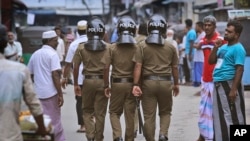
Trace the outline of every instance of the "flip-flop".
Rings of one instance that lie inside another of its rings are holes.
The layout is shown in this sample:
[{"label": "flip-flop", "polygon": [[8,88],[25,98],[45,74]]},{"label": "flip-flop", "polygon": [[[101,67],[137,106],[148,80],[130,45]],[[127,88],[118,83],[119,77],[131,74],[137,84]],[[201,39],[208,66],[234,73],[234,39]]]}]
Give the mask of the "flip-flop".
[{"label": "flip-flop", "polygon": [[84,133],[86,131],[83,129],[79,129],[78,128],[77,133]]}]

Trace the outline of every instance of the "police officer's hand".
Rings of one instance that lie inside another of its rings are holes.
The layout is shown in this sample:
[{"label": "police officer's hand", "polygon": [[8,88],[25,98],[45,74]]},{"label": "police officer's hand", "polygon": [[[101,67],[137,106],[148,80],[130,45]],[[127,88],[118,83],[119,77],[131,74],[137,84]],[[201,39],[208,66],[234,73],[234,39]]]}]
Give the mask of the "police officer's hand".
[{"label": "police officer's hand", "polygon": [[173,88],[173,96],[177,97],[176,96],[179,94],[179,85],[174,85]]},{"label": "police officer's hand", "polygon": [[105,95],[108,99],[111,95],[109,86],[108,88],[106,88],[105,87],[104,92]]},{"label": "police officer's hand", "polygon": [[139,86],[133,86],[132,93],[133,95],[137,97],[142,95],[142,92]]},{"label": "police officer's hand", "polygon": [[79,85],[74,85],[74,89],[75,95],[80,96],[81,96],[81,89]]}]

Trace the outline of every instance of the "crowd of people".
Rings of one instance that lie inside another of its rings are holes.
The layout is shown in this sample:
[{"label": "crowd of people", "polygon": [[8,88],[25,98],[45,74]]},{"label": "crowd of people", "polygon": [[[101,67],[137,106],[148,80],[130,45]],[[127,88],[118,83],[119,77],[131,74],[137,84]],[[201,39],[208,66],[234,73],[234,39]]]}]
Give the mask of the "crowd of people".
[{"label": "crowd of people", "polygon": [[[89,21],[82,20],[77,23],[77,36],[70,31],[66,35],[62,36],[60,25],[53,29],[42,33],[42,47],[33,53],[27,66],[22,64],[22,47],[20,43],[14,40],[14,33],[6,31],[4,26],[0,25],[0,80],[9,79],[9,82],[0,85],[0,129],[1,133],[0,140],[22,140],[21,131],[18,127],[18,114],[19,110],[22,95],[38,125],[38,134],[47,135],[43,122],[43,114],[49,115],[52,121],[56,141],[66,141],[61,119],[61,107],[64,103],[63,90],[69,84],[73,84],[76,102],[76,110],[79,127],[76,132],[84,132],[88,141],[104,141],[104,133],[105,118],[108,110],[113,134],[113,141],[134,141],[138,129],[138,113],[136,109],[137,101],[141,100],[144,121],[143,128],[143,135],[147,141],[155,141],[156,117],[156,111],[158,111],[160,128],[158,141],[169,141],[168,132],[170,124],[173,102],[173,97],[179,96],[179,84],[183,84],[201,88],[199,92],[201,99],[199,107],[199,115],[198,124],[200,135],[196,141],[222,141],[229,140],[229,126],[233,124],[246,124],[244,97],[244,93],[241,82],[246,52],[239,40],[243,27],[238,21],[228,21],[224,39],[216,30],[216,18],[212,16],[206,16],[203,20],[195,23],[195,29],[191,19],[185,19],[186,26],[182,35],[175,35],[174,29],[168,29],[168,25],[164,17],[159,14],[154,14],[148,21],[137,26],[134,20],[129,16],[123,16],[118,20],[115,30],[117,37],[112,36],[111,44],[107,39],[104,22],[99,17],[92,17]],[[125,118],[125,136],[123,136],[120,118],[123,113]],[[12,125],[17,128],[11,131],[6,124]]]}]

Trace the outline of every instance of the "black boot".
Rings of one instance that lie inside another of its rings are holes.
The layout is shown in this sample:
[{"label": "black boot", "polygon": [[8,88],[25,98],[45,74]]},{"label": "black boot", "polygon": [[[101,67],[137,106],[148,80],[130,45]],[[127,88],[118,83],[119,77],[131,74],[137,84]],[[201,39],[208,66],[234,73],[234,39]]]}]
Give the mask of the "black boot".
[{"label": "black boot", "polygon": [[167,137],[163,135],[159,135],[159,141],[168,141],[168,137]]},{"label": "black boot", "polygon": [[122,137],[117,137],[119,138],[114,139],[114,141],[123,141]]}]

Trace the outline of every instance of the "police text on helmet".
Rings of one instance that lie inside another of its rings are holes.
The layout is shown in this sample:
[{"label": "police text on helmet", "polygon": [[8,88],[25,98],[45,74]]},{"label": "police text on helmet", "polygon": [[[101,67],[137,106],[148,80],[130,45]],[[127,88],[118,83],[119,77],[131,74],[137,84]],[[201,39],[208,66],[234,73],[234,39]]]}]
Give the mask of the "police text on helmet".
[{"label": "police text on helmet", "polygon": [[103,32],[103,28],[88,28],[88,32]]},{"label": "police text on helmet", "polygon": [[123,27],[127,28],[128,27],[135,28],[135,25],[134,24],[126,23],[123,23],[119,24],[119,27]]},{"label": "police text on helmet", "polygon": [[149,26],[162,27],[166,26],[164,25],[166,24],[160,23],[151,22],[150,21]]}]

